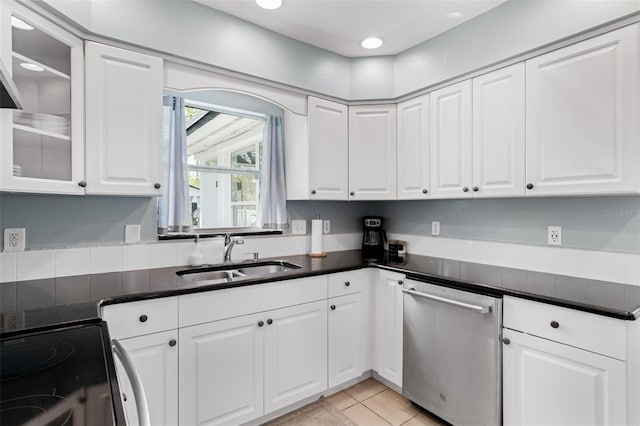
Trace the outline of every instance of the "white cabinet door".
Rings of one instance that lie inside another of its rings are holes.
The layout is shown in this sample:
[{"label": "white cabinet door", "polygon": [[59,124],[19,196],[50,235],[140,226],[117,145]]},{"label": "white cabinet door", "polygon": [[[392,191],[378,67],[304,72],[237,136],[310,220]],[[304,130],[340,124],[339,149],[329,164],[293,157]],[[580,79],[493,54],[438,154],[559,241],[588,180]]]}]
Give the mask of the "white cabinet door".
[{"label": "white cabinet door", "polygon": [[396,105],[377,105],[373,106],[349,106],[349,176],[350,200],[387,200],[396,198]]},{"label": "white cabinet door", "polygon": [[629,193],[638,192],[640,183],[639,104],[638,92],[640,75],[638,45],[638,25],[636,24],[534,58],[526,62],[526,164],[527,196],[578,194]]},{"label": "white cabinet door", "polygon": [[472,196],[471,188],[472,184],[472,84],[470,79],[435,91],[430,94],[430,168],[431,198],[468,198]]},{"label": "white cabinet door", "polygon": [[363,374],[365,370],[365,361],[367,354],[367,329],[369,323],[365,321],[364,302],[364,296],[362,292],[328,299],[328,360],[329,388],[337,386]]},{"label": "white cabinet door", "polygon": [[374,319],[374,368],[379,375],[402,388],[403,336],[403,309],[402,282],[405,276],[394,272],[379,270],[379,280],[375,286]]},{"label": "white cabinet door", "polygon": [[348,200],[348,106],[309,96],[308,100],[309,146],[309,183],[310,199],[339,200]]},{"label": "white cabinet door", "polygon": [[518,64],[489,73],[473,79],[473,198],[492,197],[508,197],[525,196],[525,84],[524,63]]},{"label": "white cabinet door", "polygon": [[[123,347],[130,357],[134,368],[140,377],[146,395],[150,413],[151,425],[173,425],[178,424],[178,348],[176,344],[178,336],[177,330],[176,330],[119,340]],[[128,385],[127,375],[117,362],[119,382],[123,385],[121,391],[126,395],[125,408],[129,425],[138,425],[137,413],[134,395]]]},{"label": "white cabinet door", "polygon": [[429,198],[429,110],[429,94],[397,104],[397,199],[422,199]]},{"label": "white cabinet door", "polygon": [[188,327],[180,328],[179,395],[179,425],[238,425],[259,417],[263,416],[263,371],[264,329],[263,314],[256,314]]},{"label": "white cabinet door", "polygon": [[503,346],[503,421],[505,425],[556,425],[560,426],[607,425],[627,425],[626,406],[626,366],[624,362],[615,359],[514,331],[504,329],[503,336],[511,341]]},{"label": "white cabinet door", "polygon": [[163,136],[163,63],[162,59],[88,41],[86,48],[86,152],[87,194],[98,194],[153,196],[162,194],[161,184],[163,177],[162,166]]},{"label": "white cabinet door", "polygon": [[264,370],[265,381],[264,392],[264,412],[267,414],[327,389],[327,319],[326,300],[266,312]]}]

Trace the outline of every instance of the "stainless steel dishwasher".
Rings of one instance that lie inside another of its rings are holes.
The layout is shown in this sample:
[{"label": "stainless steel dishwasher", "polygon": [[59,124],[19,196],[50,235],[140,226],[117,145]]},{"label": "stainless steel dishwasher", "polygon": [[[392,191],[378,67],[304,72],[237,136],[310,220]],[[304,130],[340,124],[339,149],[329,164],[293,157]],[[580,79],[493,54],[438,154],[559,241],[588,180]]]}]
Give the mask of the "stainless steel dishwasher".
[{"label": "stainless steel dishwasher", "polygon": [[501,349],[500,338],[502,319],[502,299],[412,280],[405,280],[403,287],[404,316],[403,357],[403,394],[410,400],[450,423],[457,426],[470,425],[501,425]]}]

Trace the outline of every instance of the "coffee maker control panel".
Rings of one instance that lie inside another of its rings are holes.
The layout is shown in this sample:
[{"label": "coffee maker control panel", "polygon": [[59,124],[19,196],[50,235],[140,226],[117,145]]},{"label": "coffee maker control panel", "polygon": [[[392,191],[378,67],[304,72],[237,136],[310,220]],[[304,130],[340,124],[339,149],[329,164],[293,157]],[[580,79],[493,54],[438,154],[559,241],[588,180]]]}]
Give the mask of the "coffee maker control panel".
[{"label": "coffee maker control panel", "polygon": [[371,217],[369,218],[364,218],[364,226],[367,227],[371,227],[373,228],[382,226],[382,218],[375,218]]}]

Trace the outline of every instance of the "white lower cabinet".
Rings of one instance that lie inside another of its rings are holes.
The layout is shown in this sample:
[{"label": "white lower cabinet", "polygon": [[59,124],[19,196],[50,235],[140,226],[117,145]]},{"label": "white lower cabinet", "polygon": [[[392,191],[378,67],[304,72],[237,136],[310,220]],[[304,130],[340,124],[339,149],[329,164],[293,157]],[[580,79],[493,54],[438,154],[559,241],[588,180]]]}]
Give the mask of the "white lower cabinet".
[{"label": "white lower cabinet", "polygon": [[362,292],[333,298],[327,301],[328,313],[328,387],[332,388],[362,375],[366,369],[368,325],[365,314],[365,297]]},{"label": "white lower cabinet", "polygon": [[235,425],[263,416],[263,379],[264,329],[263,313],[187,327],[180,329],[179,398],[180,425]]},{"label": "white lower cabinet", "polygon": [[505,329],[503,337],[510,343],[503,345],[503,425],[560,425],[564,426],[603,425],[627,425],[626,394],[626,362],[523,333]]},{"label": "white lower cabinet", "polygon": [[[152,425],[174,425],[178,423],[178,363],[177,330],[163,332],[125,339],[119,341],[131,359],[135,370],[138,374],[143,384],[149,408],[150,420]],[[129,426],[138,426],[137,410],[134,395],[125,373],[120,364],[116,363],[121,391],[126,397],[124,403]]]},{"label": "white lower cabinet", "polygon": [[379,281],[375,283],[374,298],[374,369],[381,377],[402,388],[403,338],[403,308],[402,285],[405,275],[380,269],[379,276]]}]

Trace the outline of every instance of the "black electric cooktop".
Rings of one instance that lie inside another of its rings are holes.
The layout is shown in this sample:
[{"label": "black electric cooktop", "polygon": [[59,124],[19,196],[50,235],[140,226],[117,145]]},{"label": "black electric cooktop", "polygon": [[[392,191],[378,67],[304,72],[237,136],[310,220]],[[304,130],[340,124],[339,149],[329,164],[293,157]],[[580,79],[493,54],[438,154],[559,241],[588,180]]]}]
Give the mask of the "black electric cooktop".
[{"label": "black electric cooktop", "polygon": [[44,329],[32,332],[4,336],[0,343],[0,426],[26,425],[45,425],[49,426],[80,425],[100,426],[105,425],[125,425],[106,326],[101,320],[54,329]]}]

